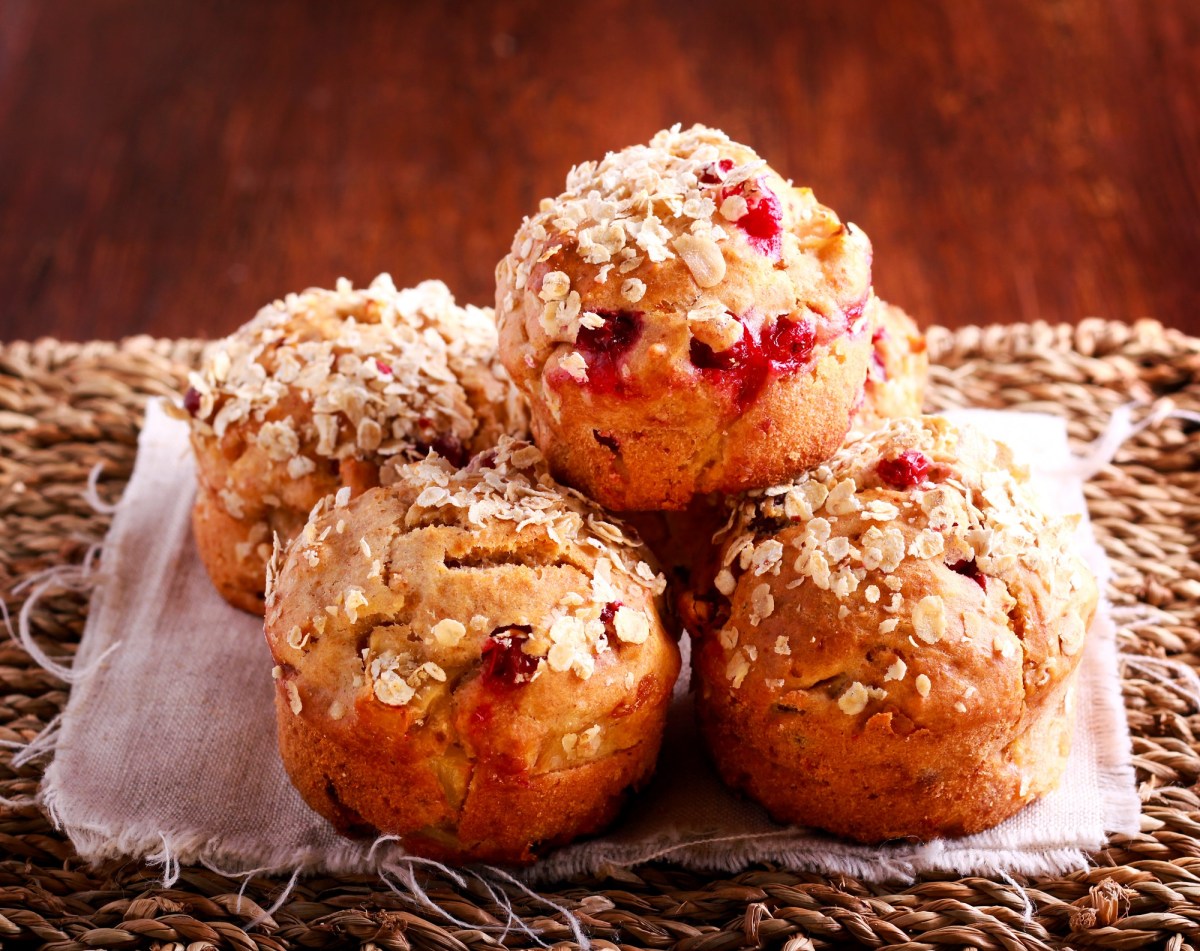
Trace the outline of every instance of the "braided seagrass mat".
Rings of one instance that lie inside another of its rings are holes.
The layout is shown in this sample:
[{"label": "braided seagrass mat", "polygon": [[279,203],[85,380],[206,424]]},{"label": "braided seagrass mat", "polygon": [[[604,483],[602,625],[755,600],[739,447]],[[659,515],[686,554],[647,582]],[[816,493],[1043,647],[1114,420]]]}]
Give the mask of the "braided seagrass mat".
[{"label": "braided seagrass mat", "polygon": [[[1110,594],[1121,630],[1124,684],[1143,811],[1141,833],[1115,839],[1088,870],[1059,878],[1000,881],[927,877],[911,885],[876,885],[762,866],[715,880],[660,863],[563,884],[538,896],[515,885],[503,893],[468,878],[460,884],[435,872],[420,883],[436,908],[373,877],[304,878],[265,919],[289,883],[268,877],[231,878],[205,868],[177,868],[166,888],[162,869],[124,861],[87,869],[32,802],[46,759],[20,752],[62,710],[69,686],[34,663],[14,641],[0,637],[0,866],[0,947],[207,949],[368,948],[431,951],[578,945],[578,925],[594,947],[721,951],[768,946],[789,951],[834,947],[1038,949],[1059,947],[1200,948],[1200,682],[1190,670],[1200,664],[1200,426],[1170,412],[1200,413],[1200,341],[1146,320],[1130,325],[1089,319],[1077,327],[1037,324],[931,331],[932,379],[929,410],[964,404],[1066,414],[1077,450],[1101,434],[1114,410],[1136,400],[1151,420],[1086,487],[1095,533],[1115,562]],[[131,472],[144,401],[171,392],[200,350],[199,342],[134,338],[121,343],[15,343],[0,347],[0,595],[15,618],[28,592],[11,589],[45,569],[81,561],[109,526],[85,496],[93,468],[104,464],[96,489],[101,500],[115,501]],[[87,596],[61,588],[44,594],[29,613],[33,633],[47,653],[69,660],[83,628]],[[1155,662],[1165,657],[1184,662],[1186,669]]]}]

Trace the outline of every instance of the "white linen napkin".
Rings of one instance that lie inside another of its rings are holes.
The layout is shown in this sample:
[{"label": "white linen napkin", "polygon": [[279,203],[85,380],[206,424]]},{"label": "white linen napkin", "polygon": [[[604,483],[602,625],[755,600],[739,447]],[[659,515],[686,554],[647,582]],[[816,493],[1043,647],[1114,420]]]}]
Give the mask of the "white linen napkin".
[{"label": "white linen napkin", "polygon": [[[114,516],[75,669],[88,671],[74,685],[40,795],[51,816],[87,861],[129,856],[166,865],[203,862],[227,871],[319,871],[335,874],[393,869],[405,861],[395,842],[360,842],[341,838],[303,802],[288,781],[276,749],[271,662],[259,620],[229,607],[213,590],[195,551],[189,524],[195,477],[185,426],[150,405],[133,475]],[[1137,831],[1140,813],[1118,676],[1114,626],[1104,606],[1093,626],[1081,665],[1077,731],[1061,788],[987,833],[921,845],[862,846],[771,822],[759,807],[725,790],[704,757],[693,719],[686,672],[678,685],[657,777],[605,835],[560,849],[523,874],[541,882],[659,859],[695,869],[733,871],[759,861],[871,880],[905,878],[926,872],[993,875],[1061,873],[1087,865],[1086,853],[1103,847],[1108,833]],[[1048,415],[960,410],[947,416],[976,424],[1024,456],[1053,510],[1085,513],[1080,466],[1069,453],[1064,421]],[[1108,565],[1085,518],[1078,537],[1083,553],[1103,583]]]}]

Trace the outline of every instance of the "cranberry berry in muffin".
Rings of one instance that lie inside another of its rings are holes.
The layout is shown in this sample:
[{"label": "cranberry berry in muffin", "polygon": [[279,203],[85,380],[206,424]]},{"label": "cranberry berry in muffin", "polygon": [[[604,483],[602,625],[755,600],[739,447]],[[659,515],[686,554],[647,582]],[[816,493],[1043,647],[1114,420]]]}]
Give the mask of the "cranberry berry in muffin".
[{"label": "cranberry berry in muffin", "polygon": [[199,482],[193,522],[200,552],[215,586],[230,603],[251,612],[262,613],[265,567],[274,534],[289,541],[318,500],[346,485],[355,493],[378,483],[378,468],[389,459],[422,457],[432,448],[445,457],[463,463],[471,452],[494,444],[501,434],[525,430],[525,410],[496,358],[496,330],[489,310],[456,306],[446,286],[433,280],[400,292],[384,274],[363,290],[341,280],[334,290],[312,289],[274,302],[232,335],[210,346],[201,372],[192,374],[180,415],[189,420]]},{"label": "cranberry berry in muffin", "polygon": [[505,440],[460,471],[437,457],[385,469],[385,484],[351,500],[348,491],[321,508],[286,552],[268,603],[265,632],[275,660],[279,747],[288,773],[309,804],[345,833],[396,834],[410,852],[447,860],[528,862],[546,849],[604,826],[627,795],[653,772],[680,656],[661,619],[663,580],[640,542],[581,495],[554,484],[536,446]]},{"label": "cranberry berry in muffin", "polygon": [[867,307],[872,329],[872,351],[862,403],[854,414],[853,429],[859,432],[869,431],[885,424],[890,418],[919,416],[921,412],[928,373],[928,357],[925,339],[913,318],[903,310],[872,295]]},{"label": "cranberry berry in muffin", "polygon": [[725,534],[716,572],[684,611],[697,638],[693,653],[701,728],[725,782],[758,800],[779,820],[819,828],[862,841],[964,835],[990,827],[1057,785],[1066,763],[1073,725],[1074,675],[1098,598],[1095,580],[1072,546],[1075,519],[1051,517],[1038,506],[1009,450],[971,429],[957,429],[941,418],[895,419],[867,437],[849,442],[830,462],[788,483],[746,496]]},{"label": "cranberry berry in muffin", "polygon": [[871,246],[865,234],[817,202],[810,189],[793,187],[752,151],[717,131],[698,126],[661,132],[647,145],[628,148],[571,170],[564,192],[523,222],[496,274],[501,356],[514,381],[532,403],[533,434],[555,474],[613,510],[683,509],[699,493],[739,491],[784,480],[830,456],[846,436],[854,407],[861,401],[871,348],[866,307],[871,283]]}]

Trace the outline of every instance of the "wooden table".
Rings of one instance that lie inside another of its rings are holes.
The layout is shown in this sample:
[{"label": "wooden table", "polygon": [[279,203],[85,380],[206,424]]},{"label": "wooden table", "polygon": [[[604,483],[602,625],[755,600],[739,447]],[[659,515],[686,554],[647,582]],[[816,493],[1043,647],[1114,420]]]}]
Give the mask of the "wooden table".
[{"label": "wooden table", "polygon": [[954,325],[1012,320],[1153,317],[1200,333],[1200,2],[1105,0],[721,2],[463,3],[190,2],[186,0],[4,0],[0,5],[0,338],[223,334],[281,292],[348,276],[359,283],[386,269],[402,284],[438,275],[464,300],[490,303],[493,271],[522,215],[559,189],[570,164],[641,140],[676,120],[720,125],[866,230],[874,241],[877,289],[925,321]]}]

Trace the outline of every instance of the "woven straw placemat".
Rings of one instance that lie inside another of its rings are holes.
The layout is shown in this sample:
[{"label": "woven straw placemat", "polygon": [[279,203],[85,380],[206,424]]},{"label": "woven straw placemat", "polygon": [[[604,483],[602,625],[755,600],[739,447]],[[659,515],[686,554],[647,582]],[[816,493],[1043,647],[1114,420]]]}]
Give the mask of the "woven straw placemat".
[{"label": "woven straw placemat", "polygon": [[[962,405],[1037,410],[1066,415],[1077,449],[1102,434],[1113,412],[1135,400],[1151,418],[1086,487],[1097,536],[1115,562],[1111,595],[1121,626],[1125,692],[1143,808],[1142,830],[1093,856],[1094,867],[1062,878],[1003,881],[937,878],[891,887],[761,866],[718,880],[659,864],[559,885],[540,894],[432,873],[421,883],[434,907],[373,877],[301,879],[272,914],[258,921],[288,884],[268,877],[234,878],[206,868],[172,869],[173,885],[163,888],[163,869],[123,861],[87,869],[32,803],[45,760],[21,750],[60,713],[69,688],[8,639],[0,640],[0,883],[0,942],[4,947],[238,949],[353,947],[442,951],[577,943],[580,925],[594,947],[732,951],[745,947],[814,948],[859,946],[912,948],[1191,947],[1200,941],[1200,681],[1195,674],[1200,635],[1200,341],[1146,320],[1132,325],[1090,320],[1076,327],[1035,324],[931,332],[932,382],[928,409]],[[131,472],[142,409],[147,396],[172,393],[201,344],[136,338],[120,343],[14,343],[0,348],[0,587],[8,611],[20,613],[31,586],[12,591],[49,568],[80,561],[103,536],[109,521],[92,503],[115,500]],[[78,642],[88,604],[80,591],[47,590],[28,613],[34,634],[47,653],[69,659]],[[89,473],[104,463],[95,492],[89,491]]]}]

